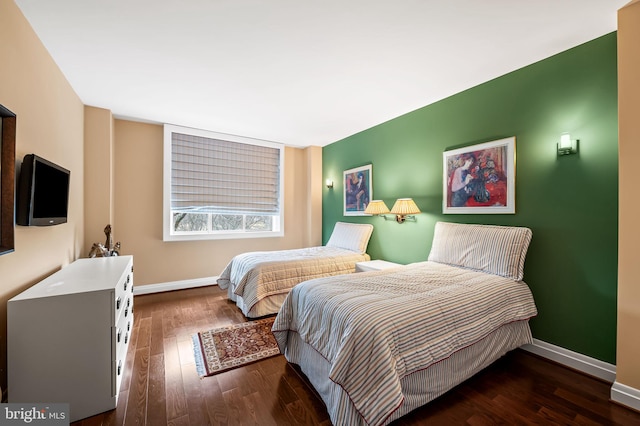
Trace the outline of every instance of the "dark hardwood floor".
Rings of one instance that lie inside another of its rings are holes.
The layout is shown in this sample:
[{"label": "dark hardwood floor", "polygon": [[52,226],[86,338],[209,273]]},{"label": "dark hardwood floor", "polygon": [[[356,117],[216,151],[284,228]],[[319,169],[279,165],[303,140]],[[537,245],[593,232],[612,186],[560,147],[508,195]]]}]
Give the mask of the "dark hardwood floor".
[{"label": "dark hardwood floor", "polygon": [[[72,424],[76,426],[109,425],[331,425],[325,406],[314,392],[281,355],[210,377],[200,378],[196,372],[192,349],[191,336],[199,331],[246,320],[236,307],[226,299],[225,292],[214,286],[135,297],[135,322],[117,409]],[[609,402],[610,384],[571,370],[521,350],[516,349],[483,371],[436,400],[396,421],[392,425],[548,425],[640,425],[640,413]]]}]

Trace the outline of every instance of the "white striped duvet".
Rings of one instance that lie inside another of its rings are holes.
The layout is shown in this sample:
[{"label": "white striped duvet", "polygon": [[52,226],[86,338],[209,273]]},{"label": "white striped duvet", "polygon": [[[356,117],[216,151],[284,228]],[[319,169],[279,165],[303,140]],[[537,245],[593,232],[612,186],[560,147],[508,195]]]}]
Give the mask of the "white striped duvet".
[{"label": "white striped duvet", "polygon": [[[351,273],[355,271],[355,263],[370,260],[369,254],[358,254],[351,250],[336,247],[318,246],[309,248],[274,251],[250,252],[235,256],[224,269],[217,281],[218,285],[224,289],[229,289],[229,296],[235,300],[234,295],[241,296],[243,313],[247,316],[253,316],[255,306],[263,300],[271,296],[288,293],[292,287],[303,281],[328,276]],[[260,316],[265,315],[264,311],[260,311]],[[278,313],[275,311],[267,313]]]},{"label": "white striped duvet", "polygon": [[[405,398],[402,385],[406,378],[480,341],[504,325],[518,321],[525,321],[538,313],[527,284],[502,277],[432,262],[422,262],[395,269],[313,280],[296,286],[287,297],[274,323],[273,330],[282,352],[286,354],[289,333],[293,332],[303,342],[314,348],[330,365],[328,378],[343,389],[364,423],[372,425],[384,424],[395,412],[401,411]],[[340,410],[335,410],[326,403],[334,424],[341,424]]]}]

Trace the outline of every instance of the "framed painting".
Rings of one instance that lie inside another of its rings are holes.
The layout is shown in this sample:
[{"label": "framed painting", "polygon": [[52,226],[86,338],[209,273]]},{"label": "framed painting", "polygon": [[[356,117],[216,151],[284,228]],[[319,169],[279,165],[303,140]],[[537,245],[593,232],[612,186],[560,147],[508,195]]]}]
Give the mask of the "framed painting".
[{"label": "framed painting", "polygon": [[15,177],[16,115],[2,105],[0,105],[0,255],[15,251],[14,228],[15,206]]},{"label": "framed painting", "polygon": [[344,216],[370,216],[364,212],[372,196],[372,164],[367,165],[343,171],[344,195],[343,193],[344,207]]},{"label": "framed painting", "polygon": [[511,137],[443,152],[443,214],[515,214],[515,137]]}]

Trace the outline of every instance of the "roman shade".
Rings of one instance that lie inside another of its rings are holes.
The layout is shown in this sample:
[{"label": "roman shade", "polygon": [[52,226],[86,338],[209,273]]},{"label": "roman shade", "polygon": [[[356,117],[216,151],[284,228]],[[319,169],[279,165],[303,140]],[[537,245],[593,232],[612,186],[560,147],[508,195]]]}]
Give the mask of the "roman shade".
[{"label": "roman shade", "polygon": [[223,140],[172,132],[171,143],[171,208],[172,212],[193,213],[197,212],[227,214],[276,214],[280,212],[279,198],[280,149],[272,147]]}]

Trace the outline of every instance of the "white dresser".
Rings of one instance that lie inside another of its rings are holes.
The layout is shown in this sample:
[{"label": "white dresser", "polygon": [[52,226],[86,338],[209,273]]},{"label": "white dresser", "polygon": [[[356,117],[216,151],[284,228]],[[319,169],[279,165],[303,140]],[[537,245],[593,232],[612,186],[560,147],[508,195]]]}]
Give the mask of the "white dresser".
[{"label": "white dresser", "polygon": [[118,256],[115,257],[80,259],[7,301],[8,402],[70,403],[70,421],[75,421],[115,408],[125,365],[125,359],[133,325],[133,256]]}]

